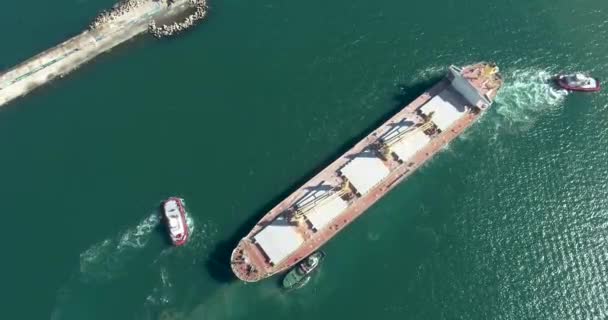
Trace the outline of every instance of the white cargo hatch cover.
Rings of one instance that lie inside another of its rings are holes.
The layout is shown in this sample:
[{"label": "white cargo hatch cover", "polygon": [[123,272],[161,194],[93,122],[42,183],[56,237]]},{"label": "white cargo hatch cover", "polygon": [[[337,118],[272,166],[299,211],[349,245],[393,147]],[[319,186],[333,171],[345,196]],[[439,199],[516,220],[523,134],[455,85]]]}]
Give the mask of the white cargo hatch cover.
[{"label": "white cargo hatch cover", "polygon": [[311,209],[305,214],[307,218],[313,225],[317,230],[320,230],[328,224],[334,219],[342,213],[348,206],[347,202],[338,196],[335,196],[329,200],[323,201]]},{"label": "white cargo hatch cover", "polygon": [[410,159],[413,155],[424,147],[430,141],[430,137],[420,130],[415,131],[415,132],[408,134],[399,141],[390,146],[390,150],[396,154],[401,160],[406,161]]},{"label": "white cargo hatch cover", "polygon": [[356,157],[348,163],[340,170],[343,174],[360,194],[365,194],[373,187],[385,178],[390,172],[390,171],[379,158],[370,153],[366,153]]},{"label": "white cargo hatch cover", "polygon": [[464,114],[464,107],[462,108],[463,110],[458,110],[453,104],[446,100],[441,95],[449,96],[449,91],[443,91],[443,92],[435,96],[419,109],[427,116],[430,112],[434,112],[432,119],[432,122],[434,122],[440,130],[444,131],[449,128],[452,124]]},{"label": "white cargo hatch cover", "polygon": [[280,216],[279,218],[255,235],[254,238],[257,243],[267,255],[271,263],[275,264],[279,263],[286,258],[298,248],[303,243],[303,239],[294,226],[288,224],[289,222]]}]

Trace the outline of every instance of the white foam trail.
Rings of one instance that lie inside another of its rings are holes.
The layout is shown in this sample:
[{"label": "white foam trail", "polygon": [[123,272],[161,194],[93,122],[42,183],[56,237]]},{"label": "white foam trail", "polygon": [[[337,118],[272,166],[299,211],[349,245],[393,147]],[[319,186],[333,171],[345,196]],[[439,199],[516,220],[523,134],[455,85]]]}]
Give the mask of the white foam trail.
[{"label": "white foam trail", "polygon": [[[80,254],[80,268],[60,290],[57,296],[57,302],[53,316],[57,318],[61,317],[62,309],[74,304],[73,299],[77,298],[79,290],[89,290],[100,284],[105,284],[119,276],[124,276],[131,272],[130,265],[136,257],[141,256],[147,248],[153,250],[149,244],[154,236],[155,230],[159,225],[161,218],[159,213],[155,210],[136,225],[116,234],[95,244]],[[217,228],[212,222],[199,223],[191,214],[187,213],[186,218],[190,234],[190,238],[185,246],[177,248],[170,245],[166,237],[166,246],[159,252],[153,252],[149,266],[157,268],[158,272],[157,284],[147,296],[144,306],[145,311],[153,313],[159,309],[164,310],[172,305],[176,299],[178,293],[174,289],[174,272],[171,267],[176,259],[185,259],[194,264],[208,258],[210,252],[211,238],[217,234]],[[159,238],[163,237],[165,233],[161,232]]]},{"label": "white foam trail", "polygon": [[195,233],[196,226],[193,219],[190,215],[191,214],[186,213],[186,222],[188,229],[190,235],[194,235]]},{"label": "white foam trail", "polygon": [[495,101],[496,112],[501,116],[498,126],[505,124],[509,126],[527,127],[533,123],[541,113],[560,105],[563,101],[567,94],[567,90],[559,89],[553,84],[551,79],[553,75],[549,70],[535,69],[525,69],[503,72],[504,84],[499,93]]},{"label": "white foam trail", "polygon": [[82,266],[84,261],[85,265],[87,263],[94,263],[111,244],[111,240],[107,239],[95,245],[94,245],[88,249],[80,255],[81,265]]},{"label": "white foam trail", "polygon": [[120,250],[125,247],[140,248],[144,247],[147,243],[150,237],[148,236],[158,224],[160,219],[157,213],[153,213],[135,227],[128,230],[124,233],[122,235],[120,238],[117,249]]},{"label": "white foam trail", "polygon": [[176,272],[183,274],[190,272],[199,272],[195,270],[182,269],[175,271],[173,266],[176,259],[181,260],[190,261],[192,265],[200,264],[209,259],[211,244],[216,243],[212,239],[217,233],[216,226],[210,222],[200,223],[189,214],[186,217],[190,232],[190,237],[187,243],[183,246],[178,248],[170,246],[163,250],[157,258],[153,261],[152,265],[159,267],[159,271],[157,283],[148,295],[144,306],[145,312],[153,314],[171,307],[175,302],[179,300],[180,293],[175,290],[173,282],[171,280]]},{"label": "white foam trail", "polygon": [[112,248],[114,247],[114,243],[111,239],[107,239],[94,245],[80,255],[80,272],[84,280],[97,279],[109,279],[112,273],[115,269],[120,267],[120,261],[112,261]]},{"label": "white foam trail", "polygon": [[151,237],[152,232],[159,221],[158,213],[154,212],[140,222],[137,226],[126,231],[114,237],[106,239],[92,246],[80,255],[80,273],[83,281],[96,280],[109,280],[123,269],[125,261],[134,251],[143,248],[147,244]]}]

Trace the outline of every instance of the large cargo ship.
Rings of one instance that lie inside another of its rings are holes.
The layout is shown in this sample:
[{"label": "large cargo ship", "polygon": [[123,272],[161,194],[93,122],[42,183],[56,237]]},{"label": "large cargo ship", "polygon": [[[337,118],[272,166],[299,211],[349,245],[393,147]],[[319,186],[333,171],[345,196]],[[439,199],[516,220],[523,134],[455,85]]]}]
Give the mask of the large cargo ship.
[{"label": "large cargo ship", "polygon": [[291,268],[315,251],[365,211],[383,196],[441,150],[479,118],[490,106],[503,82],[496,65],[484,62],[462,67],[450,66],[447,76],[409,104],[267,213],[239,243],[231,254],[231,268],[238,278],[247,282],[255,282]]}]

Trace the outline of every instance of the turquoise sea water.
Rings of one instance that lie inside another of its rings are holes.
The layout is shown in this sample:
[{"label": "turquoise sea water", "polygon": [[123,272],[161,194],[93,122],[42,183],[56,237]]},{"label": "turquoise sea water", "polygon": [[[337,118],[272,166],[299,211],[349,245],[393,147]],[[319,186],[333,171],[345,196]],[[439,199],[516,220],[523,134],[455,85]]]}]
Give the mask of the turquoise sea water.
[{"label": "turquoise sea water", "polygon": [[[144,36],[115,49],[69,75],[0,110],[0,193],[3,205],[2,319],[350,319],[605,319],[608,315],[608,199],[608,94],[569,94],[551,87],[546,80],[557,71],[586,71],[608,80],[608,2],[588,0],[484,1],[431,0],[415,3],[400,1],[224,1],[212,1],[209,18],[192,32],[162,42]],[[499,63],[506,83],[493,107],[480,122],[328,244],[322,269],[304,289],[287,294],[278,290],[278,277],[256,284],[242,284],[231,277],[227,258],[235,242],[273,205],[378,124],[441,77],[450,63],[459,65],[490,59]],[[7,68],[81,31],[100,9],[111,7],[112,0],[36,0],[5,3],[0,11],[0,68]],[[187,199],[194,236],[186,247],[175,249],[168,245],[156,215],[159,202],[173,194]]]}]

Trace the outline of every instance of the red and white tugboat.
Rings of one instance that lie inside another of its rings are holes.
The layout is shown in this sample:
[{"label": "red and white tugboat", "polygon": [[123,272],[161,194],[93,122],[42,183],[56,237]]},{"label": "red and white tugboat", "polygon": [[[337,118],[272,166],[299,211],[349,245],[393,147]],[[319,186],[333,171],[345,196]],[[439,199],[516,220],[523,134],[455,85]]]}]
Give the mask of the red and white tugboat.
[{"label": "red and white tugboat", "polygon": [[592,92],[601,91],[601,88],[599,80],[581,73],[575,73],[577,74],[558,75],[556,79],[558,85],[564,89],[572,91]]},{"label": "red and white tugboat", "polygon": [[183,199],[176,197],[172,197],[163,202],[163,219],[165,222],[173,245],[178,246],[184,245],[189,236],[189,232],[186,217],[185,205]]}]

